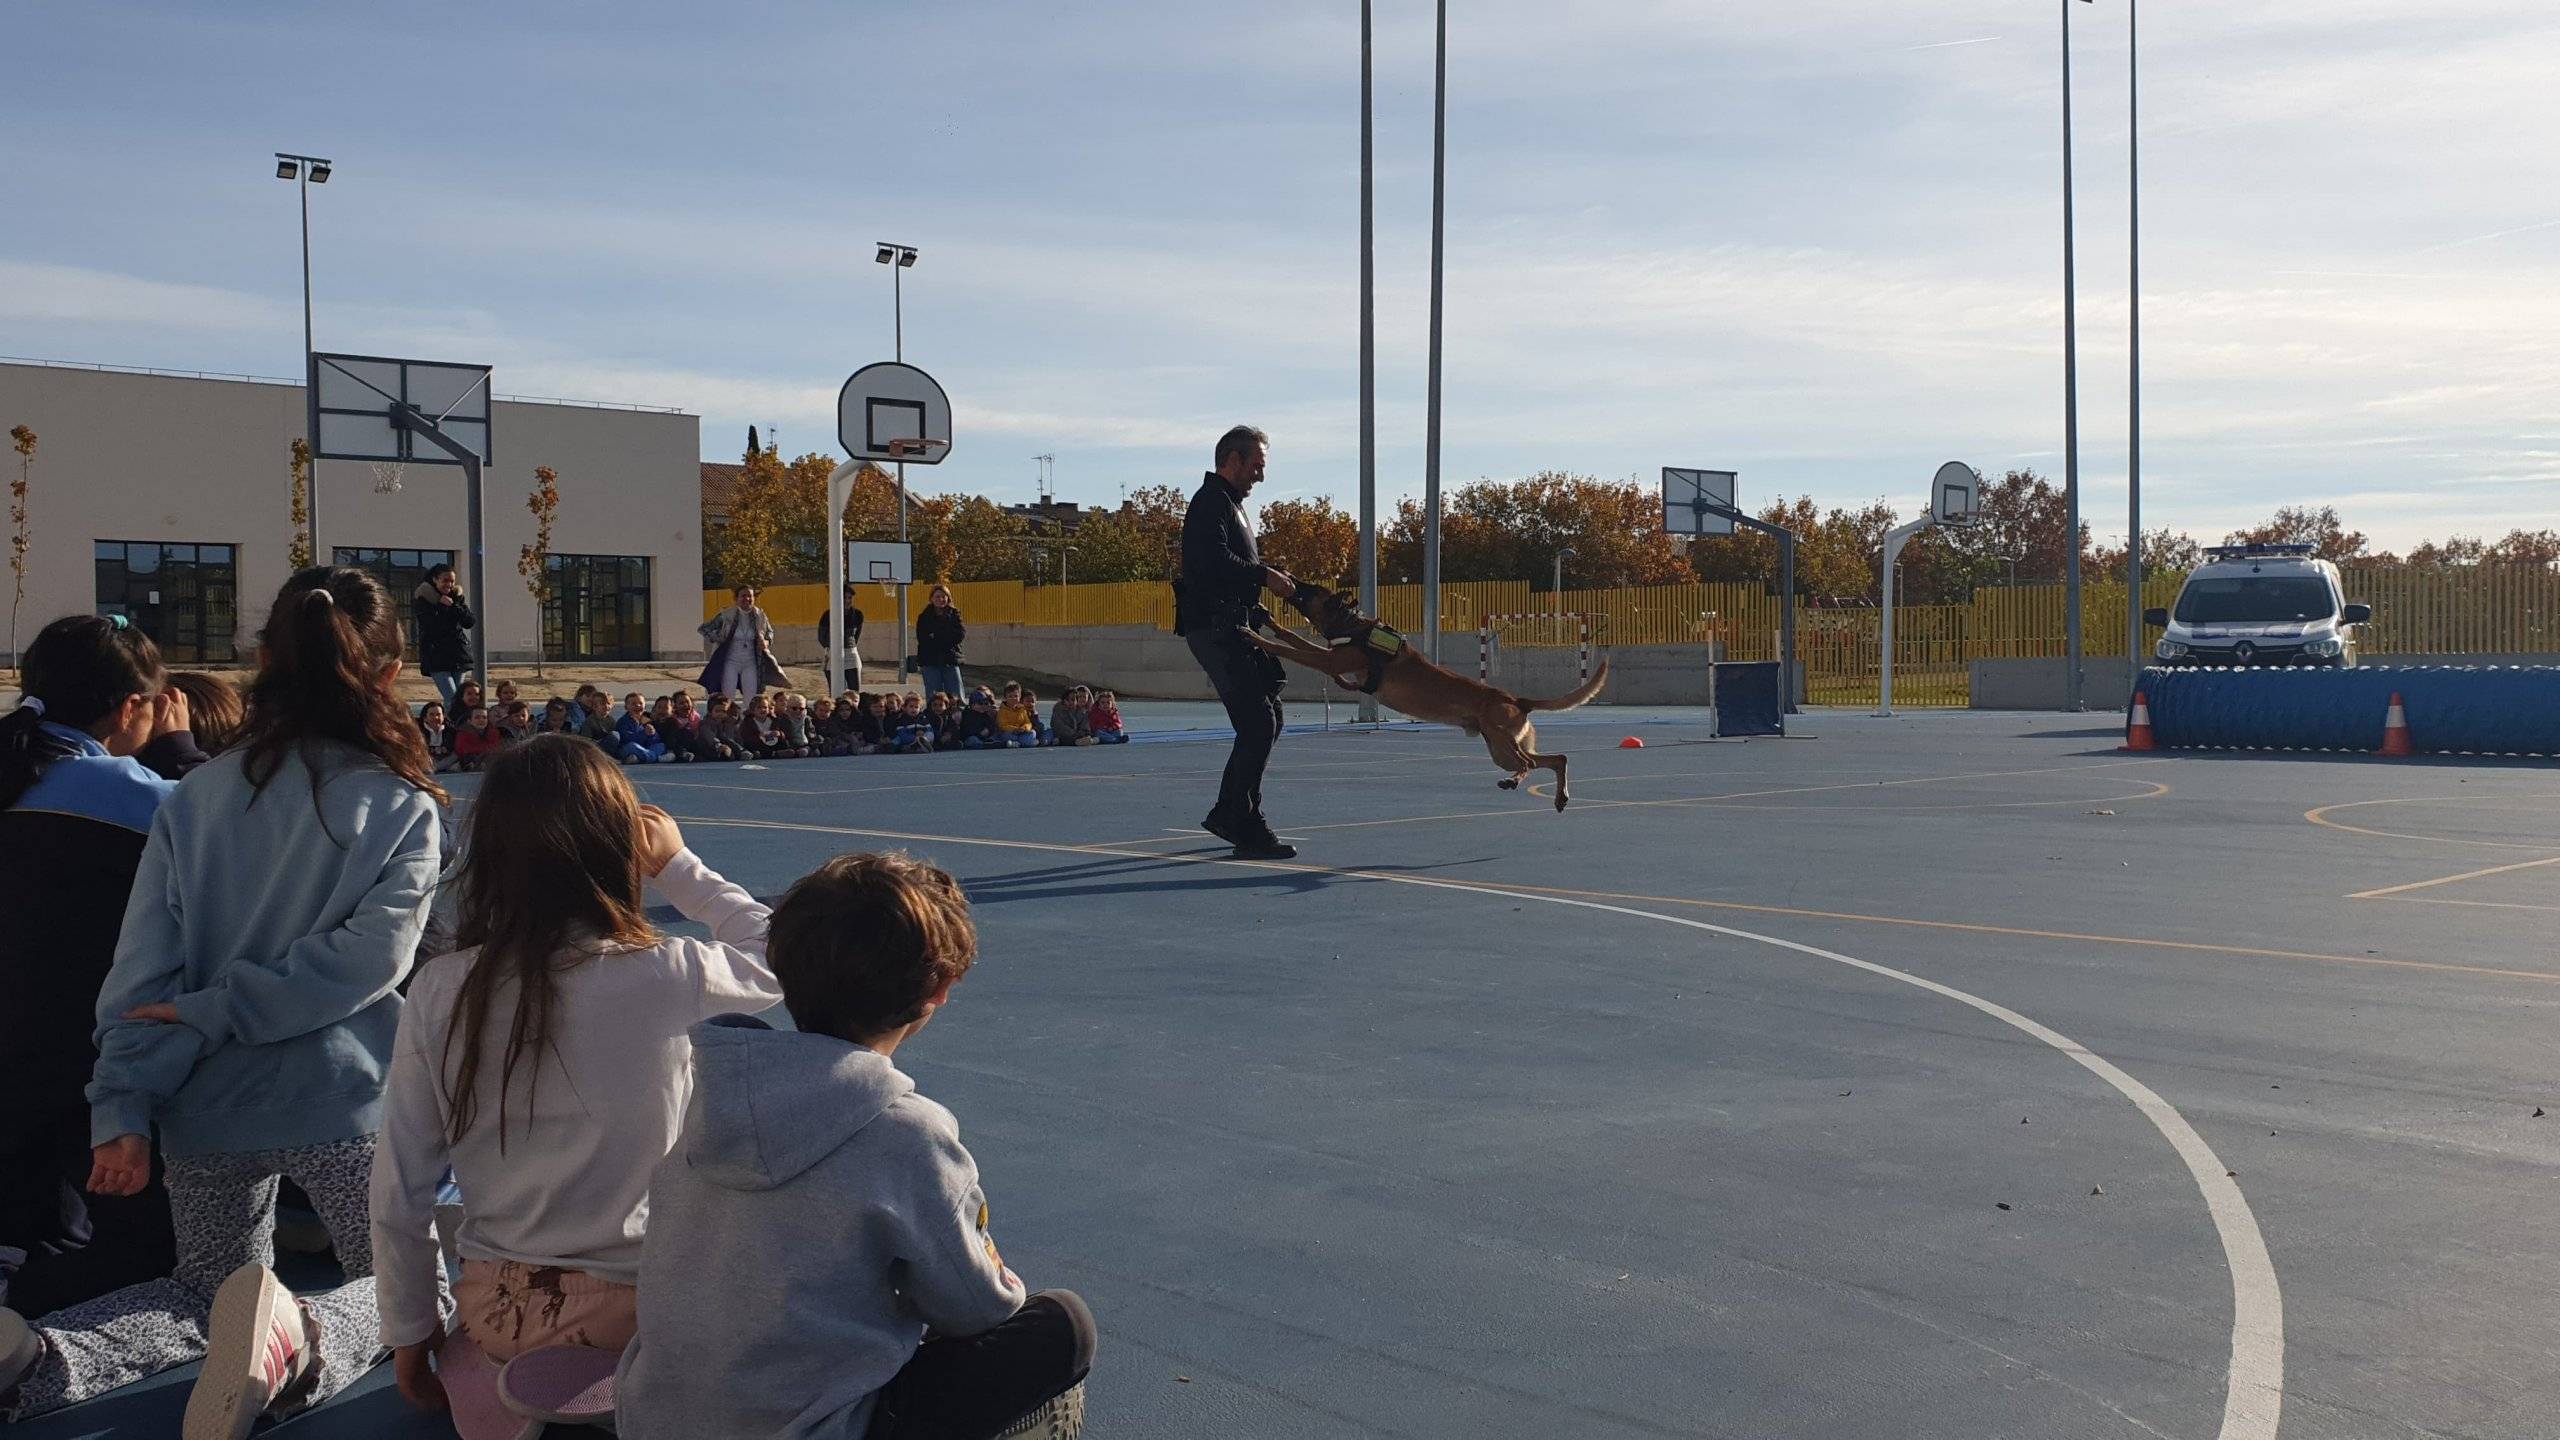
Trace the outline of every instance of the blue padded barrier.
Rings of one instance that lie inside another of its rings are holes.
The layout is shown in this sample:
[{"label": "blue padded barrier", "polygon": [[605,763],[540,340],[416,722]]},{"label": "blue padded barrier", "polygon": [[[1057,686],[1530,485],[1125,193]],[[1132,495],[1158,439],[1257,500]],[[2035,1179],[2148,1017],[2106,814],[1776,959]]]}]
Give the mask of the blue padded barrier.
[{"label": "blue padded barrier", "polygon": [[2146,669],[2137,686],[2146,699],[2156,742],[2164,748],[2283,749],[2370,752],[2380,748],[2389,699],[2400,694],[2414,747],[2420,752],[2560,756],[2560,667],[2426,667]]},{"label": "blue padded barrier", "polygon": [[1785,735],[1777,662],[1765,662],[1725,662],[1713,664],[1718,737]]}]

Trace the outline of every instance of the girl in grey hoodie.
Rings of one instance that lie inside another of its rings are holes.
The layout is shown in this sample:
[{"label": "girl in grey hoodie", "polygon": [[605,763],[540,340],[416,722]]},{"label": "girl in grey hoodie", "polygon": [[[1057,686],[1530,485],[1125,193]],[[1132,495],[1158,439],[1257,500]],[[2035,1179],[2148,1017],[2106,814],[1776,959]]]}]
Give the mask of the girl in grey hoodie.
[{"label": "girl in grey hoodie", "polygon": [[1060,1440],[1077,1435],[1096,1336],[1090,1311],[1069,1291],[1029,1293],[998,1252],[975,1165],[948,1110],[920,1095],[890,1059],[900,1043],[925,1026],[974,958],[975,937],[959,887],[947,873],[899,855],[846,855],[799,881],[771,915],[767,957],[798,1031],[778,1031],[747,1015],[721,1016],[694,1029],[694,1087],[675,1148],[655,1173],[641,1261],[637,1337],[624,1352],[619,1383],[619,1433],[628,1440],[818,1437],[828,1440],[980,1440],[1029,1421]]}]

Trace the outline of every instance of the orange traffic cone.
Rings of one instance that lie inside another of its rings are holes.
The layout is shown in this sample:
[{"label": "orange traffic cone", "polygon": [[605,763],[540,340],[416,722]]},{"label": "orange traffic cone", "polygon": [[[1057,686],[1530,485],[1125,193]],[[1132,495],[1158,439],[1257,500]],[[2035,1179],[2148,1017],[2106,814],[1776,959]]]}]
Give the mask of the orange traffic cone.
[{"label": "orange traffic cone", "polygon": [[1631,735],[1623,738],[1618,747],[1622,749],[1638,749],[1645,748],[1645,743],[1641,738]]},{"label": "orange traffic cone", "polygon": [[2408,757],[2415,754],[2401,694],[2393,691],[2386,713],[2382,745],[2376,753],[2388,757]]},{"label": "orange traffic cone", "polygon": [[2131,752],[2148,752],[2158,748],[2154,736],[2146,696],[2143,691],[2137,690],[2133,699],[2126,741],[2119,749]]}]

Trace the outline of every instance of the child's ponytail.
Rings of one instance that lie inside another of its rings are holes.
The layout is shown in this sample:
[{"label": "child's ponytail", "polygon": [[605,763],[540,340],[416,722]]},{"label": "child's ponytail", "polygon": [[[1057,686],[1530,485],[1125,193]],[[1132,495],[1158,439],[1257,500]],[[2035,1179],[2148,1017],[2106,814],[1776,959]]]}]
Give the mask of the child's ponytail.
[{"label": "child's ponytail", "polygon": [[311,567],[294,575],[279,593],[261,633],[262,667],[247,696],[246,730],[242,741],[247,777],[260,789],[274,777],[288,751],[302,752],[311,771],[315,802],[324,771],[310,747],[320,741],[338,741],[364,750],[412,785],[443,802],[422,737],[393,690],[393,668],[402,655],[402,636],[393,602],[381,583],[367,572],[349,567]]},{"label": "child's ponytail", "polygon": [[58,618],[37,635],[21,659],[23,703],[0,719],[0,811],[12,807],[52,763],[78,752],[77,746],[45,731],[43,721],[87,732],[136,695],[157,695],[165,678],[156,645],[122,616],[83,615]]}]

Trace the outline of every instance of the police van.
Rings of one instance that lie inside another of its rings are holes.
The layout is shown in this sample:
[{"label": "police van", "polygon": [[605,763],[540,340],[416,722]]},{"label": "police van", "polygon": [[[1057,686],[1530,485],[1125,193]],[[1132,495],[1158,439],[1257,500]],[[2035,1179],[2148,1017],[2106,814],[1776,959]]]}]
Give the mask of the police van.
[{"label": "police van", "polygon": [[2173,608],[2146,610],[2145,623],[2165,629],[2154,650],[2160,663],[2170,666],[2352,666],[2358,662],[2354,627],[2371,620],[2369,605],[2344,603],[2340,572],[2334,563],[2314,557],[2314,547],[2307,544],[2245,544],[2206,548],[2207,562],[2188,576]]}]

